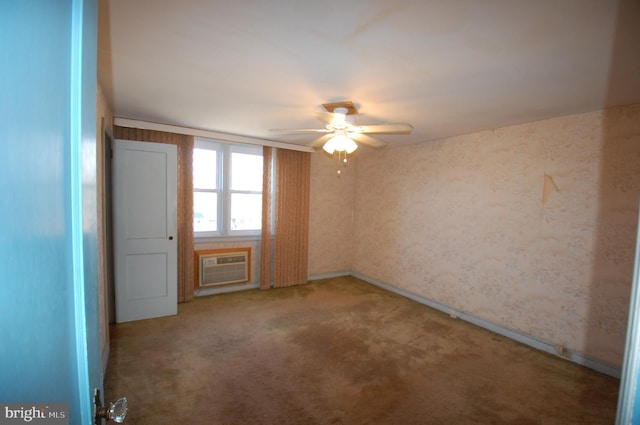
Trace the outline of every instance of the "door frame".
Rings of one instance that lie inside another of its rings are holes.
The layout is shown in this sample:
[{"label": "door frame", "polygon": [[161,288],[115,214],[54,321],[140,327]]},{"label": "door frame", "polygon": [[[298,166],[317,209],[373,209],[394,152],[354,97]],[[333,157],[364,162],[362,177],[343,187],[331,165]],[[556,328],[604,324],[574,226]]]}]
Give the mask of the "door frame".
[{"label": "door frame", "polygon": [[103,179],[102,183],[104,207],[103,216],[104,239],[103,243],[104,251],[105,292],[106,304],[106,317],[109,324],[115,323],[115,281],[113,237],[113,197],[112,182],[113,138],[104,130],[104,144],[102,154],[104,156]]}]

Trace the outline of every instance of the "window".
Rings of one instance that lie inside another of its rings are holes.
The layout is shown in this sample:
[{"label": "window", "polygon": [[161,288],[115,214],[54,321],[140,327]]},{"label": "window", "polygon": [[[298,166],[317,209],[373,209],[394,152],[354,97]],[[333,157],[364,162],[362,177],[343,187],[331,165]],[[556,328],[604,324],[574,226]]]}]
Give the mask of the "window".
[{"label": "window", "polygon": [[231,144],[202,139],[196,139],[193,155],[194,209],[194,234],[196,238],[203,237],[253,235],[260,235],[262,216],[262,191],[263,171],[262,147],[256,146]]},{"label": "window", "polygon": [[193,174],[194,196],[194,233],[209,232],[218,232],[218,197],[219,193],[218,186],[218,149],[195,147],[193,154]]}]

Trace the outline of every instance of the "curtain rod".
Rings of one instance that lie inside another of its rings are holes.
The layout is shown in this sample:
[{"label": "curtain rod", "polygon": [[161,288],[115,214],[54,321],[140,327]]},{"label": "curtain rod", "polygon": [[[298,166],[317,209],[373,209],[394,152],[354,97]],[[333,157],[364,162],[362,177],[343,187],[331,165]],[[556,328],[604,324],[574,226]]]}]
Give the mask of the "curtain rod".
[{"label": "curtain rod", "polygon": [[119,117],[114,117],[113,124],[122,127],[135,128],[168,132],[213,139],[229,142],[254,145],[267,146],[284,149],[307,152],[315,152],[315,149],[308,146],[303,146],[264,139],[200,129],[196,129],[187,127],[165,124]]}]

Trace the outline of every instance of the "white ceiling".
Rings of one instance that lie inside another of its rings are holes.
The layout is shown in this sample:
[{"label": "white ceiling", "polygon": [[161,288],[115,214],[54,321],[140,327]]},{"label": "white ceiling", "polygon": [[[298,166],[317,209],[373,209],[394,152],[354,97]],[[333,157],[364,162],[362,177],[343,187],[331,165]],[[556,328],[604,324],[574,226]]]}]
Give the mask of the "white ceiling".
[{"label": "white ceiling", "polygon": [[408,122],[414,127],[411,135],[379,136],[391,145],[425,142],[451,136],[625,104],[640,103],[640,0],[270,0],[100,0],[99,81],[115,116],[306,145],[318,136],[274,133],[273,128],[322,128],[316,114],[324,103],[351,99],[359,109],[357,124]]}]

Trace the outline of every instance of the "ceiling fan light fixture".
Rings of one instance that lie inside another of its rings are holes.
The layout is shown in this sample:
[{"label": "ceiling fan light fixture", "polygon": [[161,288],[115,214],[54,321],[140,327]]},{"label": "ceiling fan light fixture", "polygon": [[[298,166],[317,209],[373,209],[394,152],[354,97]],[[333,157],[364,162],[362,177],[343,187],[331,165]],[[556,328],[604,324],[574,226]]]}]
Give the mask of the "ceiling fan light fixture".
[{"label": "ceiling fan light fixture", "polygon": [[356,150],[358,146],[352,139],[347,136],[343,134],[338,134],[330,139],[324,144],[323,148],[328,154],[333,155],[335,151],[341,152],[345,152],[348,154],[350,154]]},{"label": "ceiling fan light fixture", "polygon": [[358,145],[352,139],[345,136],[344,137],[344,149],[348,155],[354,152],[358,147]]},{"label": "ceiling fan light fixture", "polygon": [[336,149],[336,146],[335,137],[334,137],[330,139],[323,145],[323,149],[330,155],[333,155]]}]

